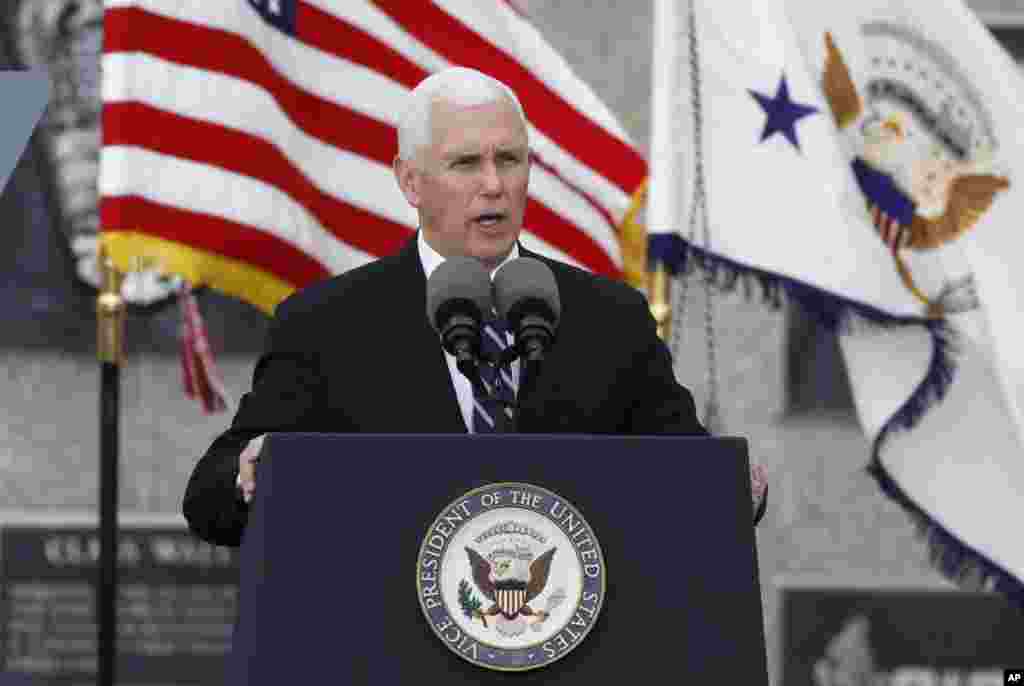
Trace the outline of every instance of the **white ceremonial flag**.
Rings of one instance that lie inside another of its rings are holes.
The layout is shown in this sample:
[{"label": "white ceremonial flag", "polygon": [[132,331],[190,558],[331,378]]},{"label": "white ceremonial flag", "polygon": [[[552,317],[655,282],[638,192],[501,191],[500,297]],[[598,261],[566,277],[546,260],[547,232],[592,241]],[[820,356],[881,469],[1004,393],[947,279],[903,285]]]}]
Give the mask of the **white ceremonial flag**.
[{"label": "white ceremonial flag", "polygon": [[784,291],[825,324],[838,329],[860,420],[874,447],[870,469],[885,492],[902,504],[927,533],[937,567],[966,587],[996,589],[1024,604],[1024,538],[1016,531],[1024,514],[1024,447],[1021,411],[1024,399],[1024,233],[1018,225],[1024,215],[1024,87],[1017,66],[960,0],[865,0],[855,3],[814,3],[780,0],[747,3],[692,0],[677,78],[684,88],[672,113],[679,121],[680,208],[673,225],[651,225],[651,257],[678,272],[690,258],[723,274],[758,279],[769,295]]}]

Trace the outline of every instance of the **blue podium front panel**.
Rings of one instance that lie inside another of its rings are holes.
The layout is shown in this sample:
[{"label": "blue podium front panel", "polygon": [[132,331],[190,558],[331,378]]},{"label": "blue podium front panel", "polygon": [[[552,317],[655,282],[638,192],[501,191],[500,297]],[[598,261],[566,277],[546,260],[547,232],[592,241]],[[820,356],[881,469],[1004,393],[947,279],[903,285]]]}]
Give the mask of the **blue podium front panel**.
[{"label": "blue podium front panel", "polygon": [[[767,684],[763,627],[745,441],[741,439],[510,435],[498,436],[282,434],[269,437],[242,549],[240,612],[229,669],[232,684],[280,684],[314,675],[318,683],[345,684],[629,683],[690,684]],[[600,546],[601,581],[587,585],[588,572],[561,587],[556,582],[530,604],[526,585],[504,584],[495,574],[511,573],[520,557],[530,564],[556,543],[552,526],[575,540],[551,567],[568,564],[574,548],[582,566],[599,559],[582,541],[579,519]],[[431,535],[439,551],[451,541],[453,558],[467,571],[486,562],[494,574],[460,579],[445,605],[452,617],[439,610],[429,552]],[[517,557],[518,546],[497,546],[489,536],[509,518],[473,519],[496,505],[523,511],[521,536],[532,536],[535,546]],[[543,659],[546,666],[526,671],[494,671],[479,663],[515,670],[525,659]],[[523,647],[541,636],[535,650],[509,651],[521,637]],[[467,539],[469,521],[487,528]],[[532,495],[518,494],[514,484],[533,485]],[[568,632],[543,633],[544,626],[570,628]]]}]

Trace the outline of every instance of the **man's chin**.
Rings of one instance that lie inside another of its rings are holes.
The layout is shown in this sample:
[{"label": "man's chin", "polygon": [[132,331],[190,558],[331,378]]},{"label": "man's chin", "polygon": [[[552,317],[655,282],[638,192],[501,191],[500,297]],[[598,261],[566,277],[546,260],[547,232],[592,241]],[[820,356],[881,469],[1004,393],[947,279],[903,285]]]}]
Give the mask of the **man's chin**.
[{"label": "man's chin", "polygon": [[496,248],[492,249],[474,251],[473,256],[490,268],[495,268],[505,260],[511,252],[514,241],[503,245],[500,249]]},{"label": "man's chin", "polygon": [[473,243],[472,256],[481,261],[492,266],[496,266],[509,255],[518,237],[518,232],[503,231],[492,235],[485,232],[478,232]]}]

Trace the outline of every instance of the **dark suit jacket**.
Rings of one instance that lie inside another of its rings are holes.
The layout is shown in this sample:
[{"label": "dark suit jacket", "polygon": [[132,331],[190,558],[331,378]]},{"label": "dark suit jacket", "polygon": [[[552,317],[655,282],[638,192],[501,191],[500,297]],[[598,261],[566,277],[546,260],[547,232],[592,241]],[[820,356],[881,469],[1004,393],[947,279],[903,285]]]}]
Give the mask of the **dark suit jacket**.
[{"label": "dark suit jacket", "polygon": [[[270,432],[467,433],[443,349],[426,316],[426,280],[414,236],[400,252],[306,288],[280,303],[270,328],[266,350],[255,367],[252,391],[242,398],[231,427],[218,437],[197,465],[186,489],[183,510],[190,527],[201,538],[220,545],[239,545],[249,508],[237,499],[235,485],[240,451],[251,437]],[[521,389],[518,431],[525,433],[637,434],[707,434],[697,419],[691,393],[675,381],[668,349],[659,338],[645,298],[632,287],[520,249],[520,254],[545,261],[554,274],[563,308],[556,339],[539,374]]]}]

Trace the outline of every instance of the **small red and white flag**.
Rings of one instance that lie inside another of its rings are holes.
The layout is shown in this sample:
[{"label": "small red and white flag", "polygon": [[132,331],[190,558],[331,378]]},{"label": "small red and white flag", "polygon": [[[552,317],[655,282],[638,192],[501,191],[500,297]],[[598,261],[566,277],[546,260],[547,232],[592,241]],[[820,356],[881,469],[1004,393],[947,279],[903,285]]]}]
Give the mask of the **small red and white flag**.
[{"label": "small red and white flag", "polygon": [[229,398],[224,381],[217,368],[197,301],[189,283],[184,283],[179,293],[179,305],[182,314],[181,335],[181,358],[184,389],[187,396],[200,402],[206,414],[227,410],[229,404]]}]

